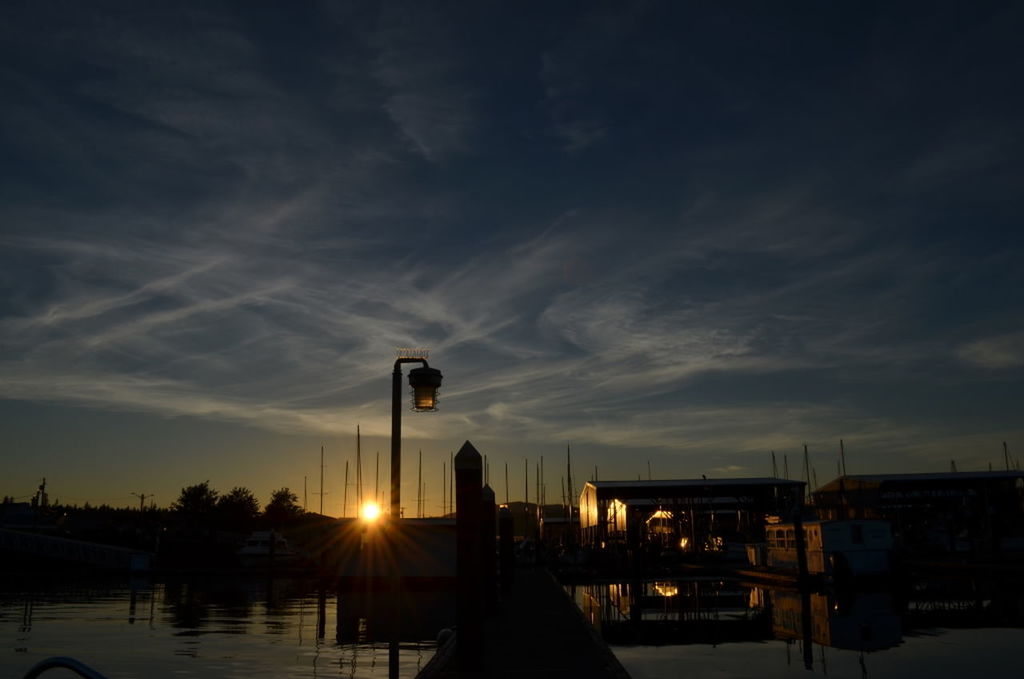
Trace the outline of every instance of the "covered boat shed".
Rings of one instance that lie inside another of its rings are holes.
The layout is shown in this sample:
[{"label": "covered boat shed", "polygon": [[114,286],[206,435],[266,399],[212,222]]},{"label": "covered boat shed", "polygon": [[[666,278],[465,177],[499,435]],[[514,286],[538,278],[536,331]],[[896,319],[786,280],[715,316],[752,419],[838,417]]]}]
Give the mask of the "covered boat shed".
[{"label": "covered boat shed", "polygon": [[888,519],[891,523],[896,544],[912,551],[931,552],[995,552],[1024,550],[1024,471],[1009,471],[881,474],[840,476],[814,492],[814,502],[820,517],[833,519],[850,518]]},{"label": "covered boat shed", "polygon": [[685,552],[718,552],[750,542],[763,541],[765,519],[769,516],[788,516],[803,498],[804,482],[774,478],[692,479],[633,481],[592,481],[585,484],[580,496],[581,543],[596,548],[622,547],[635,548],[643,544],[679,549]]}]

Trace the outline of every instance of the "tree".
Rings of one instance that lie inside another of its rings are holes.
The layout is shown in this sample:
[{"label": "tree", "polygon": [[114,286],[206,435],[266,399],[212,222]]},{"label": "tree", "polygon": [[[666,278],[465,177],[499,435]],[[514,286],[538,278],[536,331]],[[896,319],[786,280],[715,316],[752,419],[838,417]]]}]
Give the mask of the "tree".
[{"label": "tree", "polygon": [[202,483],[183,488],[177,501],[172,504],[171,509],[180,513],[191,516],[202,516],[210,514],[216,506],[218,498],[218,492],[210,488],[208,480]]},{"label": "tree", "polygon": [[289,520],[298,516],[303,512],[297,502],[298,498],[296,494],[292,493],[288,487],[283,488],[273,491],[270,502],[267,505],[264,512],[264,517],[270,521],[275,523]]},{"label": "tree", "polygon": [[225,526],[235,529],[243,529],[259,515],[260,511],[259,502],[251,491],[244,487],[234,487],[229,493],[220,497],[217,503],[217,513]]}]

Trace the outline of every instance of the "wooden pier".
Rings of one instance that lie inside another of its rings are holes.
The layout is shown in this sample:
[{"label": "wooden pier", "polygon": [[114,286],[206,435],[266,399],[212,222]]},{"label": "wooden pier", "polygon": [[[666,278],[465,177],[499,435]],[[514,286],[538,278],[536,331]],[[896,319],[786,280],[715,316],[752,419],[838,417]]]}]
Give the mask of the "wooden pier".
[{"label": "wooden pier", "polygon": [[442,646],[435,657],[421,671],[417,679],[450,679],[474,677],[548,677],[562,679],[630,679],[628,674],[562,587],[547,570],[523,568],[516,571],[515,580],[510,592],[502,598],[497,610],[485,619],[483,634],[482,663],[476,671],[459,670],[454,647],[458,642],[458,633],[452,642]]}]

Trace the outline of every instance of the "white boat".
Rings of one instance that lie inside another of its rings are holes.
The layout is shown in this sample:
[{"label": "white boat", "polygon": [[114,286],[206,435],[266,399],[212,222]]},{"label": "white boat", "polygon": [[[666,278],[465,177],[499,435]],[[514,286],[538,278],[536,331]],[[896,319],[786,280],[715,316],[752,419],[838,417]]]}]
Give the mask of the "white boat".
[{"label": "white boat", "polygon": [[291,564],[297,561],[299,554],[287,541],[281,534],[275,531],[255,531],[247,538],[245,542],[236,552],[243,566],[247,567],[267,567],[273,565],[284,565]]},{"label": "white boat", "polygon": [[[839,577],[881,575],[889,572],[893,540],[889,522],[878,520],[847,520],[825,521],[811,520],[803,522],[804,543],[806,552],[808,573],[829,575]],[[766,558],[763,564],[757,563],[748,550],[752,565],[766,565],[770,567],[794,570],[798,568],[795,528],[793,523],[779,523],[766,526]]]}]

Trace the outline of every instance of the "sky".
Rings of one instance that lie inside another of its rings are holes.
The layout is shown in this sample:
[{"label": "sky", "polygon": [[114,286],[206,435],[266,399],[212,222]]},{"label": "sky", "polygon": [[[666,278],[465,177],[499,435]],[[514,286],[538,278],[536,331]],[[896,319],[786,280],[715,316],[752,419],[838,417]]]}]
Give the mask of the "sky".
[{"label": "sky", "polygon": [[[265,503],[273,489],[288,485],[311,508],[342,514],[346,461],[354,484],[357,424],[361,428],[364,483],[387,485],[391,374],[396,347],[425,347],[444,378],[438,412],[403,416],[403,507],[415,512],[418,450],[422,452],[428,512],[441,510],[443,463],[468,439],[486,456],[498,499],[521,497],[543,455],[547,501],[561,502],[567,445],[572,447],[574,487],[589,478],[769,476],[772,452],[800,479],[804,443],[820,485],[835,477],[840,438],[850,474],[1003,468],[1003,440],[1013,457],[1024,453],[1024,277],[1022,273],[1024,8],[1020,3],[375,2],[7,2],[0,16],[0,492],[27,500],[44,476],[52,500],[129,505],[143,492],[164,507],[186,486],[207,480],[220,492],[246,485]],[[319,496],[320,446],[325,448],[325,495]]]}]

